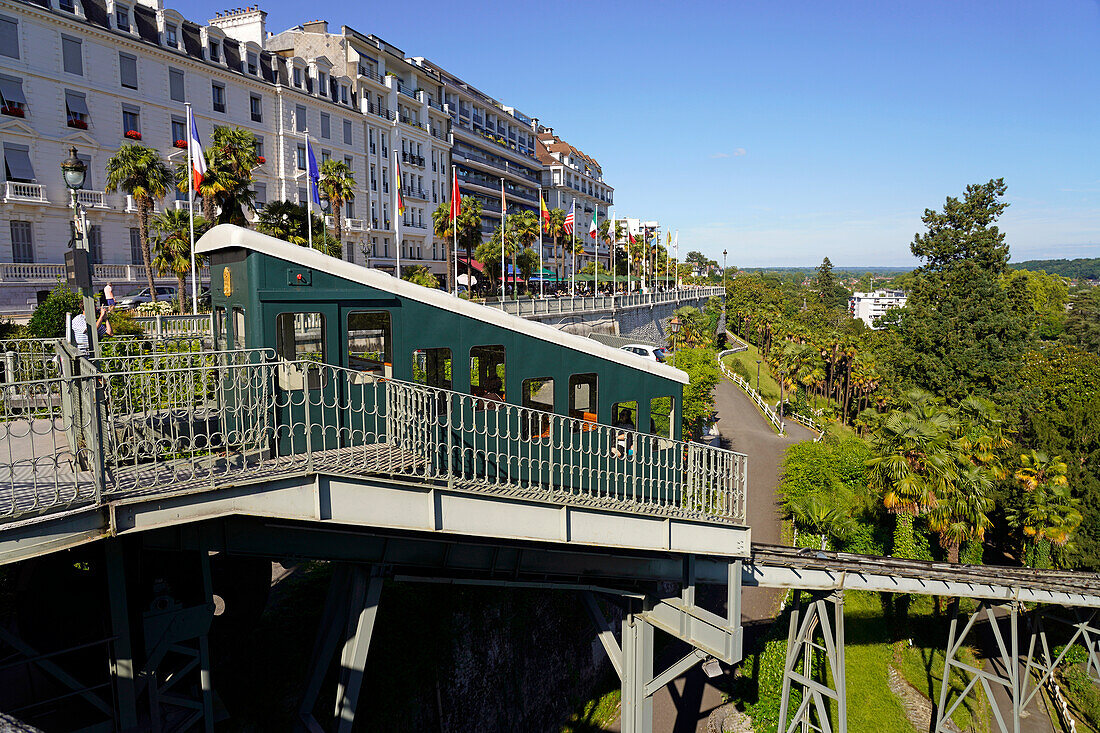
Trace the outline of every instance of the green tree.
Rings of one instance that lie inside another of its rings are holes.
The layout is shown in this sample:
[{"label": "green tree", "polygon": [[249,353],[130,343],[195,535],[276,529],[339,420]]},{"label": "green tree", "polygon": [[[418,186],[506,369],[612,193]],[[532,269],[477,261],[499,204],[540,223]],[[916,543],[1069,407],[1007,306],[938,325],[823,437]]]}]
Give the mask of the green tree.
[{"label": "green tree", "polygon": [[673,364],[688,374],[690,383],[684,387],[683,396],[682,423],[685,438],[699,438],[702,434],[706,423],[714,409],[713,389],[721,379],[721,373],[716,365],[716,354],[712,349],[698,348],[688,348],[676,351]]},{"label": "green tree", "polygon": [[1063,341],[1095,354],[1100,354],[1100,288],[1095,287],[1074,294],[1069,303],[1069,310],[1065,318],[1064,332],[1062,337]]},{"label": "green tree", "polygon": [[847,290],[833,272],[833,266],[829,258],[825,257],[817,269],[817,275],[815,279],[815,285],[819,300],[826,308],[839,308],[846,307],[848,294]]},{"label": "green tree", "polygon": [[428,267],[421,265],[403,267],[402,279],[409,282],[419,285],[423,287],[435,289],[439,287],[438,279],[431,273]]},{"label": "green tree", "polygon": [[923,219],[927,232],[915,236],[910,251],[924,263],[915,272],[906,307],[890,311],[883,319],[894,337],[888,350],[895,375],[902,384],[918,386],[948,398],[959,399],[968,394],[991,395],[1011,388],[1018,361],[1027,345],[1027,328],[1014,313],[1019,309],[1000,280],[1008,267],[1009,247],[995,222],[1008,205],[1001,200],[1006,188],[1002,178],[984,184],[968,186],[962,200],[949,196],[942,211],[926,210]]},{"label": "green tree", "polygon": [[[461,200],[460,213],[458,219],[457,243],[459,247],[465,249],[467,262],[473,259],[474,251],[481,243],[481,215],[482,209],[480,201],[474,197],[464,196]],[[449,202],[444,201],[432,212],[433,228],[436,236],[445,240],[448,253],[448,281],[453,284],[457,275],[453,268],[455,234],[452,228]]]},{"label": "green tree", "polygon": [[28,323],[28,331],[30,336],[34,338],[56,338],[64,336],[66,315],[70,313],[77,313],[82,312],[82,299],[78,294],[69,289],[67,285],[59,281],[43,302],[36,306]]},{"label": "green tree", "polygon": [[567,232],[564,225],[565,213],[561,208],[556,208],[549,211],[549,223],[547,226],[547,233],[552,237],[553,255],[555,262],[555,276],[560,279],[563,275],[562,268],[562,264],[564,257],[564,253],[559,250],[559,241]]},{"label": "green tree", "polygon": [[1006,514],[1009,524],[1021,532],[1030,542],[1025,558],[1029,566],[1043,568],[1051,567],[1051,547],[1063,547],[1069,542],[1082,520],[1078,500],[1071,495],[1066,475],[1068,468],[1059,455],[1051,457],[1040,451],[1033,450],[1020,456],[1020,465],[1014,475],[1024,491],[1023,506],[1010,508]]},{"label": "green tree", "polygon": [[356,181],[352,169],[345,162],[332,159],[322,161],[319,171],[320,175],[319,188],[328,197],[334,219],[334,229],[336,240],[342,246],[346,203],[354,199],[354,188]]},{"label": "green tree", "polygon": [[125,144],[108,160],[106,170],[106,192],[114,192],[120,190],[131,196],[136,206],[141,250],[150,296],[153,301],[157,299],[153,273],[149,236],[150,215],[156,202],[163,199],[172,185],[172,173],[155,149],[136,144]]},{"label": "green tree", "polygon": [[[244,227],[250,225],[244,211],[255,211],[252,171],[258,164],[257,139],[251,131],[236,126],[216,126],[204,154],[207,169],[200,183],[198,194],[202,200],[204,218],[209,222],[229,223]],[[180,191],[188,191],[192,185],[192,175],[189,165],[182,163],[176,166],[176,182]]]},{"label": "green tree", "polygon": [[895,557],[914,559],[916,548],[913,524],[915,517],[936,507],[939,499],[948,493],[948,486],[957,477],[957,464],[952,445],[953,418],[942,407],[942,401],[925,392],[914,390],[906,395],[907,409],[894,411],[882,422],[872,437],[872,446],[875,456],[868,461],[870,487],[881,493],[883,506],[895,516],[895,533],[893,553]]},{"label": "green tree", "polygon": [[845,507],[837,506],[820,494],[814,493],[791,500],[786,504],[789,516],[801,532],[820,536],[820,549],[825,551],[829,539],[841,541],[848,537],[855,528],[855,522]]},{"label": "green tree", "polygon": [[[181,313],[186,312],[187,302],[187,291],[185,279],[191,268],[191,218],[186,210],[168,209],[163,213],[154,217],[151,223],[152,230],[156,237],[155,250],[152,264],[158,275],[163,276],[169,273],[176,276]],[[206,220],[197,215],[194,220],[194,231],[197,239],[207,228]],[[202,262],[202,256],[196,256],[196,267]]]},{"label": "green tree", "polygon": [[[531,248],[539,239],[541,223],[539,218],[534,211],[525,210],[509,216],[507,223],[512,235],[515,239],[516,245],[511,254],[513,270],[518,269],[522,272],[522,268],[517,268],[517,256],[523,251],[532,251],[535,255],[535,266],[537,268],[538,256]],[[529,282],[530,270],[524,276],[524,280]]]},{"label": "green tree", "polygon": [[258,214],[256,223],[258,231],[300,246],[308,246],[310,233],[307,229],[307,216],[312,224],[312,232],[313,248],[337,258],[341,257],[343,246],[334,238],[329,235],[323,218],[314,213],[311,218],[306,207],[289,201],[271,201],[262,208]]}]

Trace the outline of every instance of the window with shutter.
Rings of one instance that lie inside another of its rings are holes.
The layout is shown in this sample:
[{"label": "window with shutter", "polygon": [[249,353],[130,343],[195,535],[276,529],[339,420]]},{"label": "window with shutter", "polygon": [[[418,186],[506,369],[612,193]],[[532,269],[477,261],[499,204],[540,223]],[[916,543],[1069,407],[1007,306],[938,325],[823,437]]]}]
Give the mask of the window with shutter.
[{"label": "window with shutter", "polygon": [[140,235],[140,229],[136,228],[129,228],[130,254],[131,264],[136,265],[144,265],[143,258]]},{"label": "window with shutter", "polygon": [[32,223],[28,221],[19,221],[11,220],[10,227],[12,246],[12,258],[14,263],[31,263],[35,262],[32,229]]},{"label": "window with shutter", "polygon": [[126,53],[120,53],[119,57],[121,86],[128,88],[133,89],[138,89],[137,62],[136,56]]},{"label": "window with shutter", "polygon": [[89,259],[92,264],[102,264],[102,230],[100,225],[96,224],[94,225],[89,225],[88,239],[89,249]]},{"label": "window with shutter", "polygon": [[186,102],[185,91],[185,76],[182,70],[169,68],[169,77],[170,97],[173,101]]},{"label": "window with shutter", "polygon": [[343,130],[344,144],[348,145],[352,145],[352,123],[348,120],[343,121]]},{"label": "window with shutter", "polygon": [[19,57],[18,23],[15,19],[3,16],[0,16],[0,55],[18,59]]},{"label": "window with shutter", "polygon": [[82,44],[81,39],[62,35],[62,46],[63,66],[64,72],[83,76],[82,53]]},{"label": "window with shutter", "polygon": [[29,150],[27,146],[5,143],[3,147],[6,177],[8,181],[35,182],[35,175],[29,154]]},{"label": "window with shutter", "polygon": [[89,121],[89,111],[86,102],[86,97],[84,93],[69,90],[65,90],[65,97],[68,126],[86,129]]},{"label": "window with shutter", "polygon": [[329,139],[331,134],[330,125],[330,114],[322,113],[320,117],[321,125],[321,137],[325,139]]},{"label": "window with shutter", "polygon": [[296,105],[295,112],[295,128],[297,132],[305,132],[306,128],[306,108],[302,105]]}]

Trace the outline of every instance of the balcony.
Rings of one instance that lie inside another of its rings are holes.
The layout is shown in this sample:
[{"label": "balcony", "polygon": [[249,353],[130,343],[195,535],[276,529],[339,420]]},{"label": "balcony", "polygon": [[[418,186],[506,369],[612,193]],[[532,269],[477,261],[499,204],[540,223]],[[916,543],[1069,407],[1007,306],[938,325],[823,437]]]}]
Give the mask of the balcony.
[{"label": "balcony", "polygon": [[420,101],[415,95],[415,93],[407,90],[404,86],[399,83],[398,88],[399,93],[414,100],[418,102]]},{"label": "balcony", "polygon": [[76,198],[78,203],[86,207],[93,208],[108,208],[106,201],[105,192],[101,191],[87,190],[81,190],[76,191]]},{"label": "balcony", "polygon": [[427,201],[427,194],[423,190],[415,189],[407,189],[402,193],[406,198],[422,200]]},{"label": "balcony", "polygon": [[[125,211],[128,213],[138,213],[138,208],[136,202],[131,195],[127,195],[126,200]],[[161,209],[158,203],[155,200],[150,210],[150,214],[160,214]]]},{"label": "balcony", "polygon": [[345,227],[348,232],[361,232],[367,230],[366,220],[357,218],[349,218],[345,220]]},{"label": "balcony", "polygon": [[11,202],[44,203],[50,203],[45,195],[45,187],[43,184],[19,182],[15,181],[6,181],[4,191],[4,202]]}]

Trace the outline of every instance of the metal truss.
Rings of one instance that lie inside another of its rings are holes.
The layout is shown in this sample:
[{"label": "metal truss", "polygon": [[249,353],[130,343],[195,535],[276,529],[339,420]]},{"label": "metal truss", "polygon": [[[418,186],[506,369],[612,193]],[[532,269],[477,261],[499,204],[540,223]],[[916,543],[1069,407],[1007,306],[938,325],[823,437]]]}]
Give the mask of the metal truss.
[{"label": "metal truss", "polygon": [[319,733],[324,730],[314,717],[313,713],[323,681],[338,647],[340,647],[339,672],[334,713],[334,730],[340,733],[351,733],[366,665],[367,655],[377,614],[382,586],[382,579],[376,569],[359,565],[337,564],[332,579],[312,655],[308,684],[299,706],[299,716],[304,727],[309,731]]},{"label": "metal truss", "polygon": [[[791,613],[784,668],[783,684],[779,715],[780,731],[787,733],[818,731],[822,733],[847,733],[847,714],[844,645],[844,607],[843,592],[837,591],[812,595],[809,602],[803,605],[802,593],[797,591],[795,605]],[[801,694],[801,700],[793,716],[789,715],[792,687],[797,687]],[[813,668],[815,656],[824,656],[825,670],[820,679],[815,679]],[[830,719],[827,699],[834,701],[836,708],[835,720]]]},{"label": "metal truss", "polygon": [[[730,664],[740,662],[742,655],[740,561],[728,563],[727,614],[724,618],[697,605],[694,556],[684,558],[684,574],[680,598],[624,595],[629,609],[621,624],[621,646],[616,640],[612,626],[600,609],[593,592],[583,591],[585,604],[597,628],[598,637],[622,683],[621,733],[653,733],[652,695],[703,660],[716,658]],[[691,645],[692,650],[660,673],[654,674],[654,629],[660,629]]]}]

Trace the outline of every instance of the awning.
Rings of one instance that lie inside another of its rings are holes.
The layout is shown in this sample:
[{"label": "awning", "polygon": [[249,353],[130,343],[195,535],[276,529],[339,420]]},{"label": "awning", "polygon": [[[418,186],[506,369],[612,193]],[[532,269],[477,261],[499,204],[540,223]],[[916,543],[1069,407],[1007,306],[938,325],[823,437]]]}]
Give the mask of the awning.
[{"label": "awning", "polygon": [[4,149],[4,156],[9,180],[25,182],[35,182],[35,176],[28,150],[22,147],[17,147],[5,144]]},{"label": "awning", "polygon": [[86,102],[85,95],[78,93],[66,90],[65,95],[66,103],[69,113],[76,115],[80,115],[89,116],[89,111]]},{"label": "awning", "polygon": [[475,259],[471,259],[467,260],[467,258],[459,255],[458,260],[461,264],[465,264],[469,267],[471,267],[478,272],[484,272],[484,265]]},{"label": "awning", "polygon": [[20,80],[9,77],[0,77],[0,95],[2,95],[4,106],[11,106],[17,104],[26,104],[26,99],[23,93]]}]

